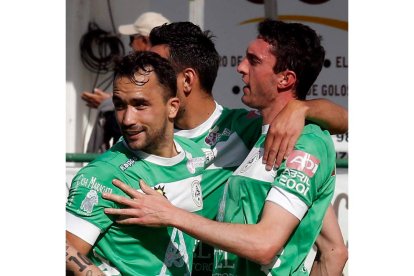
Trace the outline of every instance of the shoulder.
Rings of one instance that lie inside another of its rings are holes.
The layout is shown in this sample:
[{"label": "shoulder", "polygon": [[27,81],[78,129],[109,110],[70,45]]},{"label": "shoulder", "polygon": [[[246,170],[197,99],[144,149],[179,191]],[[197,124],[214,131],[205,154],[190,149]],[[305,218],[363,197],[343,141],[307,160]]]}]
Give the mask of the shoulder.
[{"label": "shoulder", "polygon": [[335,151],[334,145],[331,136],[329,132],[321,129],[318,125],[314,124],[306,124],[301,134],[295,147],[296,148],[306,148],[310,150],[318,150],[323,149],[328,152]]},{"label": "shoulder", "polygon": [[336,153],[332,139],[328,131],[323,131],[318,125],[310,124],[305,126],[304,130],[298,140],[293,150],[286,161],[287,167],[296,169],[300,168],[304,170],[308,169],[312,170],[322,166],[328,175],[330,174],[335,167],[336,163]]},{"label": "shoulder", "polygon": [[99,180],[103,182],[108,182],[110,178],[112,180],[114,176],[118,176],[122,175],[124,170],[134,163],[137,159],[133,153],[122,143],[124,142],[119,142],[107,151],[103,153],[80,170],[75,177],[74,180],[87,178],[90,182],[92,178]]},{"label": "shoulder", "polygon": [[237,109],[232,109],[224,107],[223,109],[222,116],[220,116],[224,119],[230,119],[234,120],[243,119],[246,121],[252,121],[254,122],[259,121],[261,126],[262,122],[262,117],[260,113],[256,110],[248,110],[243,108]]},{"label": "shoulder", "polygon": [[262,123],[262,116],[256,110],[236,109],[223,108],[222,114],[215,124],[217,128],[223,129],[227,128],[231,131],[235,131],[241,134],[247,130],[255,132],[260,131]]}]

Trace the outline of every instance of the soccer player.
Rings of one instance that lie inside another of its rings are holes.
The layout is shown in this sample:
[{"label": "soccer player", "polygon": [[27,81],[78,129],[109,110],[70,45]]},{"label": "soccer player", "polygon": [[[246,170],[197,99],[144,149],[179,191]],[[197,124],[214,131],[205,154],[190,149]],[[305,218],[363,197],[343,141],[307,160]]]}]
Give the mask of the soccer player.
[{"label": "soccer player", "polygon": [[168,227],[153,229],[145,227],[121,225],[115,222],[115,217],[104,214],[104,208],[118,208],[121,206],[101,198],[103,192],[119,195],[125,194],[112,183],[114,178],[121,180],[134,189],[138,189],[139,180],[144,180],[158,193],[175,205],[190,212],[199,212],[203,206],[200,182],[204,168],[205,155],[195,143],[187,139],[173,136],[173,123],[179,109],[179,100],[176,96],[177,85],[175,72],[168,61],[151,52],[139,52],[130,54],[123,58],[115,70],[114,78],[113,99],[117,119],[122,131],[123,139],[106,152],[80,170],[73,179],[66,206],[66,239],[75,251],[85,255],[106,274],[115,275],[187,275],[191,273],[194,239],[176,228]]},{"label": "soccer player", "polygon": [[[177,81],[178,89],[177,96],[180,100],[180,109],[175,120],[175,135],[188,138],[196,142],[208,153],[214,153],[208,157],[207,169],[204,173],[203,179],[204,215],[209,218],[215,218],[225,182],[245,158],[261,134],[262,119],[257,111],[248,111],[244,109],[230,109],[222,106],[215,101],[212,92],[219,65],[219,57],[209,31],[204,32],[196,25],[190,22],[175,22],[156,27],[150,33],[151,50],[170,60],[177,73]],[[326,100],[318,99],[309,101],[293,100],[277,115],[271,123],[270,130],[275,129],[272,137],[273,147],[267,151],[273,153],[266,164],[269,171],[273,164],[280,165],[284,155],[288,155],[303,127],[305,119],[314,120],[333,133],[346,132],[348,123],[347,111],[341,107]],[[277,161],[274,152],[278,152]]]},{"label": "soccer player", "polygon": [[[213,157],[218,157],[221,155],[222,160],[226,160],[228,162],[233,161],[233,164],[239,164],[247,155],[242,156],[241,151],[229,152],[226,156],[226,152],[224,145],[228,144],[232,141],[231,136],[233,134],[233,140],[242,137],[245,132],[241,131],[237,131],[238,124],[246,124],[247,119],[250,116],[239,116],[244,113],[238,109],[239,117],[235,116],[231,124],[232,119],[231,115],[237,112],[223,108],[221,110],[217,103],[215,103],[211,94],[211,90],[203,91],[204,93],[200,95],[199,90],[200,84],[204,75],[202,71],[194,69],[195,66],[192,66],[188,64],[182,64],[178,63],[180,69],[178,78],[179,94],[182,90],[181,95],[186,101],[184,106],[188,107],[183,112],[187,111],[187,116],[183,116],[180,122],[180,116],[177,116],[176,125],[180,127],[180,123],[183,124],[182,128],[186,128],[185,123],[194,123],[196,127],[191,139],[198,140],[206,148],[212,148],[217,155]],[[307,90],[316,78],[321,68],[317,71],[316,75],[307,76],[307,70],[305,75],[302,71],[300,74],[300,78],[296,79],[297,74],[294,69],[289,68],[285,69],[291,73],[285,75],[289,81],[289,86],[279,88],[276,82],[276,77],[281,75],[279,71],[273,71],[273,67],[276,62],[276,57],[279,53],[276,44],[276,38],[273,40],[262,46],[267,50],[266,55],[262,52],[260,57],[253,55],[249,52],[247,52],[247,57],[238,68],[243,75],[246,82],[248,81],[248,86],[244,89],[245,93],[242,101],[250,106],[258,109],[262,113],[264,122],[265,124],[269,124],[273,121],[277,121],[277,118],[283,114],[285,108],[287,108],[293,104],[298,108],[298,104],[304,104],[303,100],[305,99]],[[229,218],[229,222],[246,223],[244,222],[254,223],[258,222],[260,218],[260,212],[263,208],[266,197],[268,191],[277,190],[269,187],[277,186],[278,183],[283,183],[283,180],[287,181],[286,176],[287,172],[282,174],[285,170],[290,170],[290,168],[286,167],[288,161],[285,160],[282,166],[276,171],[268,171],[262,163],[262,161],[266,155],[261,148],[263,147],[268,125],[260,138],[259,143],[253,147],[254,154],[253,158],[247,158],[247,163],[243,164],[239,169],[238,172],[243,171],[243,173],[250,168],[251,165],[259,166],[257,172],[252,175],[258,177],[263,177],[266,181],[259,182],[265,185],[254,185],[252,189],[244,188],[246,195],[246,202],[237,196],[234,196],[233,200],[233,204],[241,204],[235,209],[229,208],[229,199],[226,200],[226,216],[223,218]],[[194,56],[193,59],[187,58],[188,59],[181,58],[187,62],[197,62],[196,57],[199,53],[194,50],[195,47],[188,35],[184,35],[178,36],[171,33],[167,32],[166,28],[171,25],[172,26],[176,25],[176,29],[179,29],[178,24],[188,24],[190,23],[174,23],[157,28],[156,27],[150,35],[151,42],[154,45],[152,49],[164,56],[170,57],[170,59],[177,69],[177,61],[180,57],[191,54]],[[210,235],[214,235],[219,241],[210,238],[203,235],[208,235],[203,231],[201,235],[197,230],[205,230],[204,226],[208,225],[209,221],[196,217],[197,219],[201,219],[197,225],[196,229],[189,229],[182,225],[180,226],[191,234],[216,246],[228,249],[227,245],[220,244],[222,238],[224,243],[227,241],[219,230],[222,228],[221,224],[217,225],[211,222],[219,228],[217,230],[213,230],[214,227],[208,227],[210,230]],[[205,198],[205,203],[208,202],[209,191],[205,193],[204,186],[207,185],[211,185],[209,188],[215,187],[218,189],[223,186],[223,181],[226,181],[230,173],[236,168],[227,167],[230,172],[225,176],[213,178],[213,176],[205,178],[203,186],[203,194]],[[328,133],[321,133],[317,126],[312,124],[307,124],[307,125],[299,141],[301,144],[305,138],[303,134],[310,130],[308,129],[314,130],[321,136],[328,145],[329,153],[332,154],[329,144],[330,138]],[[242,239],[239,240],[242,244],[238,250],[234,250],[233,252],[238,253],[248,258],[252,258],[260,263],[263,259],[258,260],[254,257],[260,257],[261,255],[256,252],[252,254],[246,247]],[[232,176],[229,181],[227,194],[230,194],[230,191],[235,191],[236,194],[241,192],[236,188],[243,185],[236,184],[244,177]],[[291,48],[287,47],[290,51],[288,51],[282,56],[290,61],[288,57],[296,58],[295,62],[300,59],[302,54],[306,58],[310,60],[311,58],[303,52],[297,55],[300,56],[289,55],[295,51],[291,49],[303,44],[296,45],[295,43]],[[201,114],[208,118],[204,122],[197,116],[189,116],[188,114],[196,111],[201,112],[200,106],[204,106],[203,110],[213,110],[210,112],[204,112],[207,114]],[[319,233],[320,228],[325,211],[329,203],[329,200],[325,200],[324,203],[328,203],[326,206],[322,206],[323,212],[320,212],[318,219],[321,219],[319,227],[315,227],[315,233],[311,234]],[[116,210],[109,210],[110,213],[115,214],[120,214],[125,211],[125,214],[135,216],[135,215],[140,216],[145,214],[139,213],[134,213],[134,211]],[[153,39],[153,33],[154,35],[158,32],[161,32],[161,30],[172,37],[166,37],[170,40],[164,39]],[[256,74],[252,76],[245,72],[243,66],[246,67],[247,63],[249,69],[259,68],[261,69],[256,71]],[[133,220],[135,219],[127,220],[123,220],[124,223],[147,223],[146,217],[145,219]],[[220,170],[220,166],[215,165],[216,160],[212,159],[210,170]],[[245,228],[245,225],[242,226],[238,225],[232,225],[228,228],[237,232],[238,227]],[[282,239],[286,237],[283,235],[275,235],[273,234],[271,238],[274,239]],[[269,240],[262,241],[262,245],[266,245],[271,244],[271,240],[270,237],[265,237]],[[136,205],[140,202],[130,201],[125,201],[131,203],[130,207],[140,207]],[[331,161],[333,160],[335,166],[335,158],[327,160],[329,158],[322,159],[331,165]],[[306,241],[312,245],[317,235]],[[226,121],[226,125],[233,127],[220,127],[220,123],[222,123]],[[141,198],[141,196],[135,195],[137,193],[130,192],[130,196]],[[249,267],[253,267],[253,271],[258,268],[248,261]],[[193,220],[189,217],[187,223],[193,226],[196,224],[192,224]],[[231,215],[234,215],[241,220],[231,220]],[[271,203],[266,201],[265,206],[272,204],[278,206],[278,203]],[[262,226],[262,221],[256,225],[252,225],[251,227],[255,227]],[[174,46],[179,44],[181,40],[183,40],[181,48]],[[302,173],[301,179],[308,181],[310,178],[305,178]],[[195,26],[189,25],[187,29],[195,29]],[[182,49],[187,46],[185,45],[190,45],[186,52]],[[289,96],[289,100],[280,101],[287,96]],[[238,140],[235,144],[248,140],[248,138],[242,141]],[[252,147],[246,146],[247,142],[243,145],[250,150]],[[277,65],[283,64],[287,65],[285,60]],[[195,120],[200,120],[199,124],[199,129]],[[289,185],[293,185],[293,180],[289,180]],[[112,200],[117,200],[116,197],[108,197]],[[207,143],[212,140],[215,141],[211,145]],[[303,205],[310,204],[310,202],[303,199],[306,203]],[[305,69],[300,68],[297,70],[305,70],[310,69],[305,67]],[[298,154],[298,150],[295,150],[292,154]],[[331,185],[329,190],[333,192],[333,186]],[[244,212],[250,217],[244,217],[243,212]],[[208,117],[209,114],[216,114],[215,116]],[[162,221],[162,223],[169,223],[172,221]],[[239,266],[234,268],[243,271]],[[216,268],[220,267],[220,262],[218,262]],[[230,262],[227,258],[225,261],[226,264]],[[229,121],[224,120],[223,117],[227,117]],[[275,66],[275,70],[279,70],[281,69]],[[302,211],[306,209],[302,204]],[[175,208],[171,213],[171,214],[177,211]],[[240,244],[235,243],[234,248]],[[292,37],[294,42],[297,37]],[[289,39],[289,35],[283,34]],[[291,66],[297,66],[293,62]],[[233,213],[238,210],[241,213]],[[163,213],[159,213],[164,219]],[[297,201],[294,201],[295,204],[301,202]],[[182,88],[180,90],[180,83],[182,84]],[[250,121],[251,126],[255,124]],[[254,199],[255,203],[249,201]],[[295,217],[298,219],[296,226],[299,222],[299,218]],[[229,147],[230,150],[236,147]],[[258,41],[263,41],[263,39],[258,39]],[[249,114],[246,110],[244,114]],[[297,142],[295,147],[299,147]],[[221,166],[221,168],[226,168],[226,166]],[[322,185],[318,181],[317,185]],[[312,193],[310,192],[305,194],[309,195]],[[151,220],[150,215],[147,220]],[[279,219],[279,223],[284,221]],[[227,252],[223,254],[227,257]],[[235,265],[236,261],[230,265]],[[222,143],[216,143],[217,140]],[[166,213],[170,212],[168,208]],[[252,237],[257,237],[256,235],[252,235]],[[303,257],[303,253],[301,253],[301,258]],[[195,33],[196,29],[191,32]],[[246,76],[250,76],[249,80]],[[323,102],[319,107],[323,106]],[[288,230],[287,230],[284,234],[288,233]],[[246,256],[248,253],[252,255]],[[254,135],[253,130],[251,135]],[[213,188],[212,191],[217,191]],[[334,115],[339,114],[335,112]],[[220,141],[217,137],[222,139]],[[282,186],[279,190],[284,188]],[[269,252],[265,250],[262,252]],[[177,30],[176,30],[175,34],[177,34]],[[262,90],[258,90],[259,87]],[[247,127],[246,129],[252,129]],[[189,134],[187,137],[191,137]],[[210,138],[216,138],[214,140]],[[249,164],[250,161],[253,164]],[[311,205],[309,206],[313,207],[315,206]]]}]

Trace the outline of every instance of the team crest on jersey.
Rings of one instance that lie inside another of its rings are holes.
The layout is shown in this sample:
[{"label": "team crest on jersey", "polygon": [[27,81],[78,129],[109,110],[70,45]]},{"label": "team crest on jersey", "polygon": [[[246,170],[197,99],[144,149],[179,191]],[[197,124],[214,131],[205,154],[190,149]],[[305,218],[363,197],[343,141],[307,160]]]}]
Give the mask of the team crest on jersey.
[{"label": "team crest on jersey", "polygon": [[320,160],[306,152],[299,150],[294,150],[289,156],[286,163],[286,167],[301,171],[310,177],[314,177],[313,176],[317,170],[320,162]]},{"label": "team crest on jersey", "polygon": [[256,153],[251,157],[249,159],[246,165],[245,163],[240,171],[240,173],[243,173],[247,171],[255,162],[259,160],[260,156],[260,151],[259,151]]},{"label": "team crest on jersey", "polygon": [[220,139],[224,137],[228,137],[231,135],[231,131],[229,129],[225,128],[222,133],[219,133],[219,128],[220,127],[216,126],[214,128],[209,130],[209,133],[205,139],[205,143],[211,146],[214,146]]},{"label": "team crest on jersey", "polygon": [[198,180],[194,180],[191,185],[191,190],[192,198],[195,204],[199,207],[201,207],[203,204],[202,197],[201,186],[199,181]]},{"label": "team crest on jersey", "polygon": [[80,208],[82,210],[89,214],[92,213],[93,208],[98,202],[98,195],[96,191],[94,190],[90,190],[87,194],[85,198],[82,202]]}]

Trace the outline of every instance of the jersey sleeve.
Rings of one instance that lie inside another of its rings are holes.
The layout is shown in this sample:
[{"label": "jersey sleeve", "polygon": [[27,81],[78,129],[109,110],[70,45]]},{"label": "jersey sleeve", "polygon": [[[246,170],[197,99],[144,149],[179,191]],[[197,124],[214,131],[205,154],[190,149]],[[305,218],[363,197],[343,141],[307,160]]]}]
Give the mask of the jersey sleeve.
[{"label": "jersey sleeve", "polygon": [[66,225],[66,229],[89,243],[94,242],[100,233],[104,232],[113,222],[113,216],[105,215],[104,208],[117,208],[116,204],[102,198],[102,192],[120,194],[119,189],[112,184],[112,180],[116,178],[122,181],[126,182],[124,175],[118,171],[111,165],[104,162],[93,162],[80,170],[73,179],[66,205],[67,216]]},{"label": "jersey sleeve", "polygon": [[306,212],[307,207],[311,206],[315,199],[323,192],[327,189],[333,190],[334,186],[330,184],[329,178],[334,177],[335,171],[335,165],[334,152],[332,142],[318,134],[309,133],[300,137],[292,152],[279,168],[272,188],[268,195],[267,199],[283,206],[287,206],[296,211],[291,213],[301,219]]}]

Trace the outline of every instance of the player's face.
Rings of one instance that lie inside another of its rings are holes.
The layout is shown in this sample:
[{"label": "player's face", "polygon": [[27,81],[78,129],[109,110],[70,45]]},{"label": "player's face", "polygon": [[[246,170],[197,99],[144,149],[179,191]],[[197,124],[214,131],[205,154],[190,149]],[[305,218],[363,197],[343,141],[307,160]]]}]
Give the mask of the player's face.
[{"label": "player's face", "polygon": [[[177,120],[185,116],[184,115],[186,110],[187,102],[186,104],[187,98],[184,92],[184,77],[183,72],[179,72],[177,75],[177,97],[179,98],[180,102],[180,108],[177,115]],[[149,50],[158,54],[162,57],[168,60],[170,60],[170,49],[168,45],[166,44],[161,44],[150,47],[152,48]]]},{"label": "player's face", "polygon": [[134,83],[125,77],[119,77],[114,82],[113,100],[117,119],[121,129],[122,133],[130,148],[134,150],[141,150],[151,154],[157,154],[165,144],[168,137],[173,136],[168,133],[170,129],[172,133],[172,121],[175,114],[171,114],[171,108],[170,104],[171,100],[165,101],[163,95],[163,91],[165,88],[160,85],[154,72],[146,76],[136,74],[136,79],[141,80],[146,77],[148,82],[141,86]]},{"label": "player's face", "polygon": [[274,72],[273,69],[276,63],[276,58],[270,51],[271,45],[262,39],[254,39],[249,45],[246,52],[246,55],[236,70],[242,75],[242,81],[246,84],[243,88],[244,95],[242,97],[242,102],[250,107],[259,109],[260,110],[270,105],[275,96],[277,76]]}]

